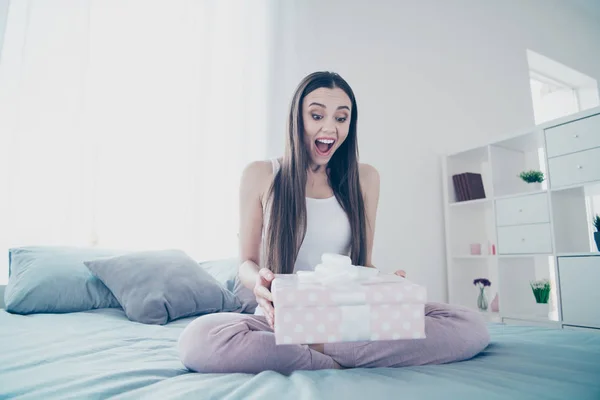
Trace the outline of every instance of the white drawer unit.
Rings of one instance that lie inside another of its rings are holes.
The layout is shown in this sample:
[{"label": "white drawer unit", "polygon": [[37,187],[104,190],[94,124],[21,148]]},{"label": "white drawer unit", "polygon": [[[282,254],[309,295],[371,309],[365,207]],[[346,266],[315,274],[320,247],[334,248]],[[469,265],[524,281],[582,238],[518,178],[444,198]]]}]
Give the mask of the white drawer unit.
[{"label": "white drawer unit", "polygon": [[542,224],[523,225],[498,227],[498,254],[544,254],[552,252],[552,244],[550,223],[544,223]]},{"label": "white drawer unit", "polygon": [[522,196],[497,200],[496,203],[496,220],[498,226],[506,226],[524,224],[532,224],[550,222],[548,202],[546,193],[539,194]]},{"label": "white drawer unit", "polygon": [[561,125],[545,130],[546,139],[547,155],[550,158],[593,148],[600,147],[600,113],[592,116]]},{"label": "white drawer unit", "polygon": [[564,324],[586,327],[600,328],[600,291],[597,290],[600,283],[600,256],[583,256],[579,257],[558,257],[558,267],[560,283],[560,290],[562,313],[562,319]]},{"label": "white drawer unit", "polygon": [[554,158],[548,159],[550,183],[553,188],[575,185],[600,180],[600,148],[597,148]]}]

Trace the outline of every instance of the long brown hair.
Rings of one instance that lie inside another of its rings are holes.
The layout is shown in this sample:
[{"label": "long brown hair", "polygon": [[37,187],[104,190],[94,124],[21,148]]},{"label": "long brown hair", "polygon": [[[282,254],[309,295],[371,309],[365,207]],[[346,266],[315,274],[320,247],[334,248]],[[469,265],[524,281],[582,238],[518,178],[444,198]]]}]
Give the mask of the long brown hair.
[{"label": "long brown hair", "polygon": [[364,203],[359,179],[357,133],[357,120],[358,112],[354,93],[346,81],[337,74],[329,72],[315,72],[304,78],[298,86],[293,97],[290,107],[285,151],[279,172],[275,175],[270,191],[270,217],[266,232],[266,267],[278,274],[288,274],[293,272],[295,261],[306,232],[306,183],[310,157],[304,142],[304,131],[302,105],[305,96],[318,88],[341,88],[351,100],[351,115],[348,135],[346,139],[335,152],[328,164],[328,180],[337,200],[348,216],[351,228],[351,237],[350,256],[354,265],[364,265],[366,261],[366,236]]}]

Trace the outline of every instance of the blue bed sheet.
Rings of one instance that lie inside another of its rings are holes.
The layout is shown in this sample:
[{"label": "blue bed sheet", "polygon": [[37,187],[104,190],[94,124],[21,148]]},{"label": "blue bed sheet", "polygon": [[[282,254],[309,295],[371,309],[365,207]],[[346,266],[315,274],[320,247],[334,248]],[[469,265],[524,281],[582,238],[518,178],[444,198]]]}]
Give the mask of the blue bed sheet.
[{"label": "blue bed sheet", "polygon": [[178,360],[176,346],[178,335],[190,319],[176,321],[165,326],[150,326],[129,321],[120,309],[105,309],[86,312],[59,315],[43,314],[24,316],[12,315],[0,309],[0,398],[39,399],[90,399],[99,398],[134,399],[147,398],[170,399],[368,399],[596,399],[600,399],[600,334],[577,331],[564,331],[530,327],[491,325],[492,343],[480,356],[468,361],[440,366],[423,366],[393,369],[365,369],[325,371],[299,371],[287,377],[270,371],[256,375],[236,374],[198,374],[188,372]]}]

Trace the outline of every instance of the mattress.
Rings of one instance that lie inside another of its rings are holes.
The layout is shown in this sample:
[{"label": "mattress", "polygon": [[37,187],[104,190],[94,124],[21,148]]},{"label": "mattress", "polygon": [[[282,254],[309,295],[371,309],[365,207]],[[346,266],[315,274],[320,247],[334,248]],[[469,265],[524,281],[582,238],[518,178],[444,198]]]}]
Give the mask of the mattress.
[{"label": "mattress", "polygon": [[39,399],[98,399],[102,398],[131,399],[149,398],[176,399],[425,399],[600,399],[600,334],[581,331],[564,331],[533,327],[490,325],[492,343],[483,353],[471,360],[443,365],[372,369],[300,371],[286,377],[270,370],[256,375],[240,374],[200,374],[187,371],[179,361],[176,346],[179,333],[191,319],[179,320],[164,326],[145,325],[129,321],[120,309],[103,309],[69,314],[12,315],[0,309],[0,398]]}]

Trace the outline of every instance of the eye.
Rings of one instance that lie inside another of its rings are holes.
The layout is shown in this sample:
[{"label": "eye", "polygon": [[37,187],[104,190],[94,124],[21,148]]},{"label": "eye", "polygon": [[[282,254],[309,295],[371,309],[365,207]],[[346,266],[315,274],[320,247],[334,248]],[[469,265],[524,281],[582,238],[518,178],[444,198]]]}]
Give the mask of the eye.
[{"label": "eye", "polygon": [[337,120],[338,122],[342,123],[346,121],[347,119],[347,117],[338,117]]},{"label": "eye", "polygon": [[321,115],[316,114],[312,114],[312,118],[315,120],[319,120],[323,118]]}]

